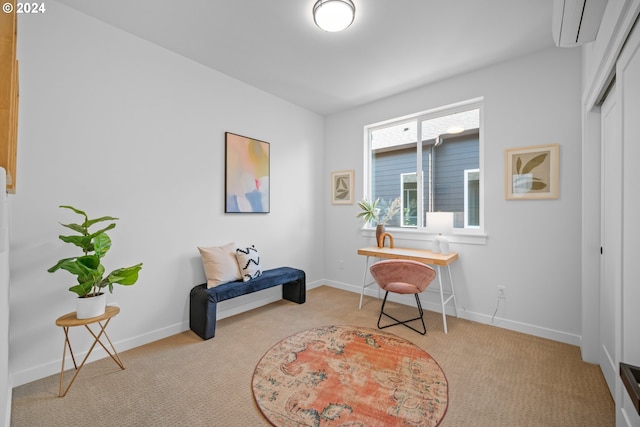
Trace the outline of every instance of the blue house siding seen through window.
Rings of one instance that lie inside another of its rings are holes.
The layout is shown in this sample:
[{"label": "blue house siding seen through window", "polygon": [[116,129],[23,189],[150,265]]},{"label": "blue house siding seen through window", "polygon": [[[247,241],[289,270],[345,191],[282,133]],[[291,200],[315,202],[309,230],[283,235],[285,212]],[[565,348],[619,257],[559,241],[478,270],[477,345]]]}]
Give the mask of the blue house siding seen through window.
[{"label": "blue house siding seen through window", "polygon": [[[478,132],[459,136],[447,136],[439,146],[434,146],[434,140],[423,142],[422,156],[423,178],[423,208],[416,207],[415,211],[405,213],[405,226],[409,225],[407,218],[427,211],[431,202],[433,211],[454,212],[454,227],[464,227],[464,202],[465,170],[479,170],[479,141]],[[402,185],[402,174],[416,174],[416,148],[405,146],[401,148],[378,150],[374,152],[372,162],[372,199],[379,198],[383,205],[400,196],[405,189]],[[401,215],[396,215],[387,225],[393,227],[400,227]],[[468,224],[473,225],[480,223],[477,215],[470,214]],[[477,190],[472,189],[469,198],[478,197]],[[469,207],[477,211],[477,205],[470,199]],[[430,185],[429,178],[433,175],[433,186]]]}]

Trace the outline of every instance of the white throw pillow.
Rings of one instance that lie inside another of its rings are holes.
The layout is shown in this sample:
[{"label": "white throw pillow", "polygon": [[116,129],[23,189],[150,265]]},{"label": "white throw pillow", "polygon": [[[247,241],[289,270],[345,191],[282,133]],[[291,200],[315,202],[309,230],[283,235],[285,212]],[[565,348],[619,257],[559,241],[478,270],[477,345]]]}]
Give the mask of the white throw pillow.
[{"label": "white throw pillow", "polygon": [[243,281],[248,281],[261,275],[260,257],[258,252],[254,245],[250,246],[251,247],[237,248],[236,252],[237,263],[241,273]]},{"label": "white throw pillow", "polygon": [[207,280],[207,288],[211,288],[229,282],[238,280],[242,278],[235,255],[235,243],[233,242],[220,247],[198,247],[201,257],[203,266]]}]

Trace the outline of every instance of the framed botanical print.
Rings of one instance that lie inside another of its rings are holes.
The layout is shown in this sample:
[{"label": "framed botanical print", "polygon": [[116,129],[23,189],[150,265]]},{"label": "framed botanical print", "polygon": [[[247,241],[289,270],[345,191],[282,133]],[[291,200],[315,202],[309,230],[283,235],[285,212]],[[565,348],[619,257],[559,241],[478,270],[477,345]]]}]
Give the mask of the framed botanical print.
[{"label": "framed botanical print", "polygon": [[354,184],[354,170],[345,170],[343,171],[335,171],[331,173],[331,196],[332,204],[353,204],[354,202],[353,188]]},{"label": "framed botanical print", "polygon": [[551,144],[509,149],[505,149],[505,199],[512,200],[553,199],[558,198],[559,163],[559,144]]}]

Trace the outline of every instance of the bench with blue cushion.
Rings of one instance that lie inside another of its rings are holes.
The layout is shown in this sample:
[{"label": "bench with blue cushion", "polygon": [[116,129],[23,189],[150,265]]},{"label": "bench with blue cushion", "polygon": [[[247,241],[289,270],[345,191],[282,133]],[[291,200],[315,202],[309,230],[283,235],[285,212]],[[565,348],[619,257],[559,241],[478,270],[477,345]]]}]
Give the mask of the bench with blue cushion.
[{"label": "bench with blue cushion", "polygon": [[190,293],[190,329],[203,339],[209,339],[215,336],[217,303],[226,300],[276,286],[282,285],[282,298],[300,304],[305,303],[306,293],[306,276],[304,271],[289,267],[281,267],[263,271],[261,276],[245,282],[241,280],[226,283],[210,288],[203,284],[193,287]]}]

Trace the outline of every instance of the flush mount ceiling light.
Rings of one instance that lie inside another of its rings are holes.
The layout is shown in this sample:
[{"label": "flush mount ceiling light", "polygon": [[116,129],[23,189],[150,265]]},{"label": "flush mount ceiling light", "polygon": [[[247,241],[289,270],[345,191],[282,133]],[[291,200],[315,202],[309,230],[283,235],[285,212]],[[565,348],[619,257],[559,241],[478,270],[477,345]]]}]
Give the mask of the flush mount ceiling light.
[{"label": "flush mount ceiling light", "polygon": [[351,0],[318,0],[313,7],[313,13],[314,21],[318,27],[328,32],[339,32],[349,27],[353,22],[355,14],[355,6]]}]

